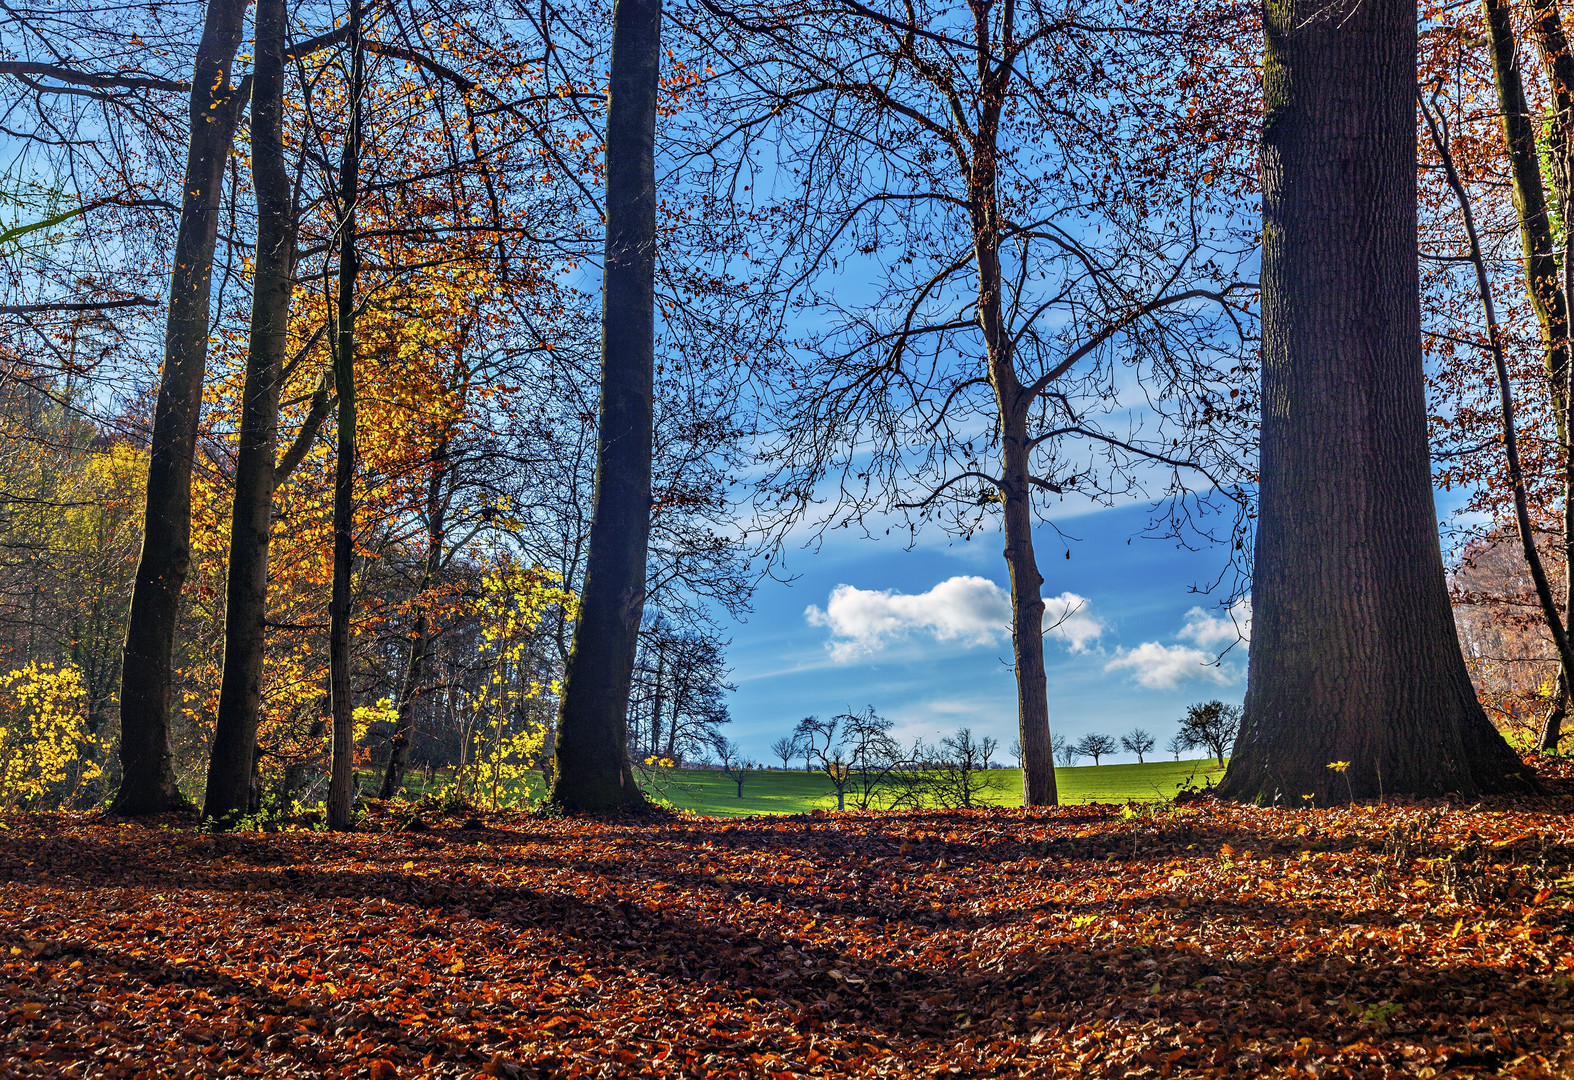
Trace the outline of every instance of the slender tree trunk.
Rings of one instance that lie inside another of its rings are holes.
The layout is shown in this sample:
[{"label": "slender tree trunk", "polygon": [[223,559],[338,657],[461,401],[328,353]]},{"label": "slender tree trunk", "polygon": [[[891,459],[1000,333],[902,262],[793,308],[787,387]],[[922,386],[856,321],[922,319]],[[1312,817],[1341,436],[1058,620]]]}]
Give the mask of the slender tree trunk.
[{"label": "slender tree trunk", "polygon": [[662,730],[665,699],[664,670],[664,652],[658,647],[658,663],[653,701],[652,722],[652,733],[650,743],[650,753],[654,755],[659,754]]},{"label": "slender tree trunk", "polygon": [[[424,678],[424,671],[432,633],[431,622],[426,604],[418,599],[416,622],[412,636],[408,660],[398,698],[396,727],[392,741],[390,757],[379,794],[382,799],[393,799],[403,786],[414,736],[416,706]],[[428,545],[419,592],[424,593],[435,584],[441,564],[445,529],[445,502],[442,497],[442,487],[446,473],[443,463],[446,456],[446,442],[434,456],[433,474],[429,482],[427,497]]]},{"label": "slender tree trunk", "polygon": [[1509,375],[1487,269],[1467,192],[1459,176],[1449,147],[1423,99],[1421,106],[1431,137],[1444,167],[1447,180],[1460,206],[1471,261],[1475,271],[1499,393],[1502,437],[1515,511],[1516,528],[1521,541],[1522,552],[1531,574],[1544,622],[1551,634],[1560,660],[1560,672],[1574,671],[1574,656],[1565,624],[1559,611],[1535,541],[1534,529],[1529,515],[1527,490],[1519,454],[1512,383]]},{"label": "slender tree trunk", "polygon": [[334,545],[330,609],[330,687],[332,727],[330,782],[327,804],[327,827],[342,832],[352,828],[353,778],[353,696],[351,684],[351,574],[354,551],[354,476],[356,468],[355,295],[358,266],[356,228],[361,130],[361,105],[364,77],[360,0],[351,0],[349,16],[349,47],[351,51],[350,114],[340,171],[340,259],[337,304],[336,345],[333,358],[337,401],[337,443],[333,514]]},{"label": "slender tree trunk", "polygon": [[[1416,202],[1416,7],[1412,0],[1267,0],[1262,157],[1264,201],[1262,423],[1252,642],[1244,719],[1220,794],[1248,801],[1289,803],[1311,792],[1322,805],[1383,794],[1411,796],[1531,789],[1535,781],[1481,712],[1464,666],[1446,590],[1431,484],[1420,338]],[[1327,767],[1334,760],[1351,763],[1343,775]]]},{"label": "slender tree trunk", "polygon": [[578,620],[566,670],[554,759],[552,800],[569,812],[597,811],[645,803],[631,771],[626,740],[627,705],[644,602],[649,530],[653,404],[655,215],[654,136],[660,53],[661,0],[615,0],[606,149],[607,189],[601,396],[595,506]]},{"label": "slender tree trunk", "polygon": [[123,651],[120,699],[122,781],[110,810],[127,815],[157,813],[190,805],[177,789],[169,740],[172,664],[180,594],[190,565],[190,478],[196,443],[208,341],[211,275],[220,205],[221,184],[245,90],[231,83],[231,69],[242,35],[248,0],[210,0],[194,67],[190,105],[190,139],[182,187],[181,216],[175,245],[160,387],[154,417],[146,491],[144,535],[132,596]]},{"label": "slender tree trunk", "polygon": [[256,19],[256,62],[251,111],[251,151],[258,224],[253,300],[240,422],[228,570],[224,660],[203,816],[222,824],[244,814],[249,806],[261,709],[269,548],[281,377],[293,284],[294,229],[291,186],[283,155],[283,88],[287,16],[285,0],[258,0]]},{"label": "slender tree trunk", "polygon": [[[1488,26],[1495,85],[1497,89],[1513,183],[1513,199],[1519,221],[1527,293],[1538,319],[1544,345],[1548,398],[1553,411],[1564,466],[1563,515],[1566,560],[1561,624],[1565,629],[1574,605],[1574,563],[1568,562],[1570,541],[1574,541],[1574,473],[1570,470],[1569,437],[1570,432],[1568,302],[1565,274],[1560,267],[1541,171],[1536,119],[1531,114],[1525,97],[1511,10],[1506,0],[1482,0]],[[1541,749],[1555,749],[1561,737],[1561,725],[1568,708],[1569,670],[1560,660],[1556,689],[1544,719],[1538,742]],[[1539,23],[1545,33],[1563,37],[1556,11],[1548,8]],[[1559,159],[1567,137],[1549,138],[1549,151]],[[1564,130],[1561,118],[1553,125],[1560,134]],[[1566,173],[1566,166],[1554,169],[1554,177]]]},{"label": "slender tree trunk", "polygon": [[1058,803],[1047,697],[1047,676],[1044,659],[1042,577],[1037,566],[1032,534],[1033,518],[1028,421],[1028,393],[1017,378],[1010,338],[1004,323],[995,182],[993,139],[974,156],[974,210],[980,323],[985,339],[990,382],[996,394],[1002,449],[999,498],[1003,510],[1004,555],[1010,574],[1013,648],[1018,701],[1019,737],[1023,753],[1023,806],[1052,806]]}]

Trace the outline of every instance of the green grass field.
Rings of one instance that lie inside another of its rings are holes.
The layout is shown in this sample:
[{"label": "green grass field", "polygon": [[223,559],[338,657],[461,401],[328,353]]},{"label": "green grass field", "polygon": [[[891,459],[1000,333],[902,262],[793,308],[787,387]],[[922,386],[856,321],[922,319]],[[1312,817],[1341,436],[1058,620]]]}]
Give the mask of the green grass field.
[{"label": "green grass field", "polygon": [[[826,776],[798,771],[769,770],[749,774],[742,799],[737,798],[735,784],[717,771],[680,769],[669,772],[659,794],[674,806],[705,815],[732,816],[768,813],[791,813],[835,808],[835,794]],[[1146,802],[1169,798],[1187,781],[1198,787],[1218,782],[1223,773],[1213,759],[1059,768],[1056,772],[1061,804]],[[1021,769],[999,769],[990,771],[998,786],[987,798],[997,806],[1021,806]]]}]

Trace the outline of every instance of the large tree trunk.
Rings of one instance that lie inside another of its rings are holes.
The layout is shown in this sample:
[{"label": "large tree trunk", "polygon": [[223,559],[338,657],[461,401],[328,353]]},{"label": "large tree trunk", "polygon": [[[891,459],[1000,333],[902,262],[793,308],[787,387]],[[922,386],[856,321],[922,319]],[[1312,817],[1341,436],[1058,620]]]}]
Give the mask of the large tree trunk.
[{"label": "large tree trunk", "polygon": [[229,557],[223,667],[203,816],[227,824],[248,811],[261,709],[269,546],[281,377],[293,284],[294,242],[291,186],[283,155],[283,86],[287,16],[285,0],[258,0],[256,19],[256,65],[251,108],[251,153],[258,222],[254,288],[239,433]]},{"label": "large tree trunk", "polygon": [[351,0],[349,15],[349,46],[351,53],[350,112],[340,170],[340,259],[333,363],[337,401],[337,440],[333,514],[334,547],[330,604],[329,663],[332,730],[329,791],[327,801],[327,826],[334,831],[347,831],[353,827],[353,693],[351,685],[351,575],[354,552],[354,477],[356,468],[355,295],[358,266],[356,227],[364,70],[364,56],[361,44],[361,0]]},{"label": "large tree trunk", "polygon": [[1266,42],[1262,160],[1264,196],[1262,429],[1252,639],[1244,721],[1220,794],[1243,800],[1297,805],[1309,793],[1323,804],[1357,798],[1525,790],[1535,782],[1484,716],[1465,670],[1448,601],[1431,489],[1420,340],[1416,207],[1416,10],[1413,0],[1269,0],[1265,10]]},{"label": "large tree trunk", "polygon": [[182,188],[181,216],[175,245],[160,387],[153,424],[145,501],[144,537],[132,594],[123,654],[120,699],[122,780],[110,812],[128,815],[157,813],[190,805],[177,789],[169,740],[171,681],[179,598],[190,564],[190,478],[195,452],[208,342],[211,273],[220,207],[221,184],[242,102],[242,91],[231,82],[231,68],[242,36],[247,0],[210,0],[194,67],[190,105],[190,138]]},{"label": "large tree trunk", "polygon": [[424,680],[425,666],[432,635],[432,626],[426,603],[419,597],[435,584],[442,561],[446,503],[442,492],[445,475],[446,442],[433,455],[433,473],[428,485],[427,500],[428,546],[416,603],[417,616],[397,705],[397,720],[388,763],[379,794],[382,799],[393,799],[403,787],[414,737],[416,706]]},{"label": "large tree trunk", "polygon": [[631,771],[626,742],[626,714],[645,593],[650,504],[653,403],[655,213],[654,135],[660,52],[661,0],[617,0],[614,8],[606,154],[607,186],[601,396],[595,506],[577,624],[566,671],[556,739],[552,800],[569,812],[599,811],[645,802]]}]

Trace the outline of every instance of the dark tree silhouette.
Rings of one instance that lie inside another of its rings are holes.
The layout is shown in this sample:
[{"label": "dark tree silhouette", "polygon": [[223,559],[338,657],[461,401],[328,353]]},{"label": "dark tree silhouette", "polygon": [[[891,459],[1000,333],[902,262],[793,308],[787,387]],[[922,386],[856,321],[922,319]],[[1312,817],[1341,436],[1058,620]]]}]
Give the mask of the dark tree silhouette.
[{"label": "dark tree silhouette", "polygon": [[654,360],[655,203],[654,138],[661,37],[661,0],[617,0],[614,6],[606,152],[607,185],[601,394],[595,504],[578,620],[566,669],[554,754],[552,801],[569,812],[597,811],[645,803],[633,776],[626,744],[626,713],[646,589],[646,564],[650,527]]}]

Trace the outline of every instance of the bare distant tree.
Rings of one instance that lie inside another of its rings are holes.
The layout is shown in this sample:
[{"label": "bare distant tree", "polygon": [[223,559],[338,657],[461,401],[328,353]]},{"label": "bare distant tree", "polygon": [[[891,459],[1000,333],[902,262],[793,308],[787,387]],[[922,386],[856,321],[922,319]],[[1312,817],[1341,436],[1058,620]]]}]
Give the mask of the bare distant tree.
[{"label": "bare distant tree", "polygon": [[937,753],[923,762],[922,772],[926,788],[932,802],[946,808],[972,808],[990,801],[986,796],[996,788],[995,778],[988,773],[987,762],[997,747],[997,740],[987,736],[979,738],[967,727],[960,727],[952,735],[942,738]]},{"label": "bare distant tree", "polygon": [[1166,749],[1173,754],[1175,760],[1179,761],[1181,752],[1190,749],[1183,735],[1178,733],[1166,745]]},{"label": "bare distant tree", "polygon": [[770,748],[773,754],[782,759],[784,771],[788,768],[791,760],[799,751],[798,742],[790,736],[783,736],[772,743]]},{"label": "bare distant tree", "polygon": [[1078,747],[1069,743],[1070,742],[1062,735],[1054,745],[1054,751],[1063,768],[1073,766],[1080,755]]},{"label": "bare distant tree", "polygon": [[861,713],[842,713],[825,722],[811,715],[800,722],[794,733],[807,758],[813,761],[815,769],[830,778],[837,798],[837,810],[844,810],[850,794],[857,809],[864,810],[872,807],[881,793],[894,780],[911,772],[911,758],[890,734],[893,723],[879,716],[871,706]]},{"label": "bare distant tree", "polygon": [[1101,756],[1114,753],[1118,747],[1116,741],[1113,737],[1099,733],[1091,733],[1082,737],[1075,745],[1075,750],[1079,755],[1093,757],[1096,767],[1099,763]]},{"label": "bare distant tree", "polygon": [[745,782],[754,765],[744,754],[740,746],[734,741],[719,735],[713,743],[719,765],[719,771],[736,784],[736,797],[742,799]]},{"label": "bare distant tree", "polygon": [[[1020,738],[1015,738],[1009,746],[1008,751],[1016,761],[1018,769],[1023,767],[1023,761],[1024,757]],[[1054,738],[1052,738],[1052,749],[1058,750],[1058,746],[1054,742]],[[1065,741],[1063,736],[1058,736],[1061,742]]]},{"label": "bare distant tree", "polygon": [[1137,727],[1120,738],[1121,747],[1128,752],[1135,753],[1139,759],[1139,764],[1144,762],[1144,754],[1152,751],[1155,745],[1155,739],[1150,733],[1143,729]]}]

